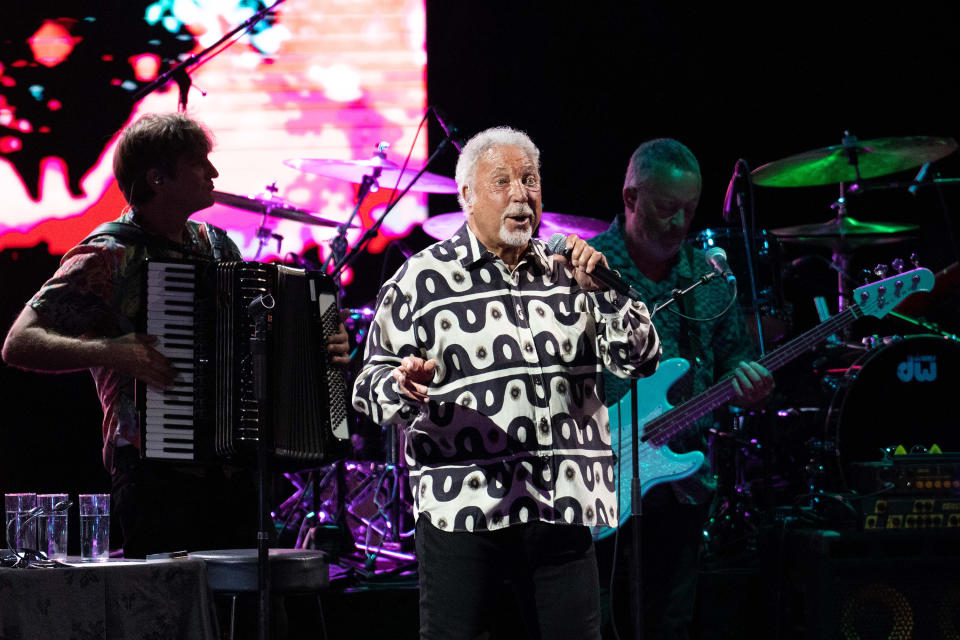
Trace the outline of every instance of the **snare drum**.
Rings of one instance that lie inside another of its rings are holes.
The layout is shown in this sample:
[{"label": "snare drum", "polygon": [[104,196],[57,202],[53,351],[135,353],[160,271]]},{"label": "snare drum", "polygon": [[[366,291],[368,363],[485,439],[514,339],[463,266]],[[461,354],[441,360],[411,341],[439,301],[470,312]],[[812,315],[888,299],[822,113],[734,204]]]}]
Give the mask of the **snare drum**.
[{"label": "snare drum", "polygon": [[960,393],[960,342],[939,336],[917,335],[899,339],[864,354],[850,366],[842,377],[829,407],[826,422],[826,440],[832,443],[837,459],[836,469],[838,489],[845,491],[851,488],[851,464],[861,462],[876,462],[884,458],[884,450],[892,451],[901,444],[907,452],[922,452],[937,444],[944,453],[960,451],[960,406],[953,394]]}]

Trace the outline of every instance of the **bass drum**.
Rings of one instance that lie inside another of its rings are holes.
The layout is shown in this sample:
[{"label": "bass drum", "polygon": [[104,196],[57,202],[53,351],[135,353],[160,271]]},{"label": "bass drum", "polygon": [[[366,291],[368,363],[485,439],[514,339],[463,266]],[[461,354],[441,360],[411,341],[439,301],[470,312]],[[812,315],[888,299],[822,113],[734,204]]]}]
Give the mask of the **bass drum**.
[{"label": "bass drum", "polygon": [[873,488],[859,480],[851,465],[882,461],[886,453],[901,445],[909,453],[923,453],[935,444],[944,452],[960,452],[960,405],[954,396],[960,389],[960,342],[939,336],[919,335],[905,337],[867,352],[850,366],[840,380],[827,414],[826,442],[830,442],[836,455],[835,482],[840,491],[855,489],[861,492]]},{"label": "bass drum", "polygon": [[[776,237],[765,230],[756,230],[753,245],[754,250],[753,267],[756,278],[758,303],[764,335],[764,343],[770,346],[789,334],[791,313],[784,300],[781,276],[782,261],[781,248]],[[742,230],[735,228],[706,228],[692,236],[687,242],[705,251],[718,246],[726,252],[728,264],[738,280],[738,300],[746,318],[748,330],[757,343],[757,331],[747,259]],[[705,271],[709,265],[703,264]]]}]

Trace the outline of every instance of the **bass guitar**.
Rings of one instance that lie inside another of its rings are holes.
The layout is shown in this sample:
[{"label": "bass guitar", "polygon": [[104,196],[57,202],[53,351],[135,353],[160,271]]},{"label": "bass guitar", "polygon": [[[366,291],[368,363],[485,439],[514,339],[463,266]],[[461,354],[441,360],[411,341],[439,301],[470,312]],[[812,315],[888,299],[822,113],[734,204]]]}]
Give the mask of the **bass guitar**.
[{"label": "bass guitar", "polygon": [[[731,378],[725,377],[699,395],[675,407],[667,402],[667,392],[674,383],[689,371],[690,363],[682,358],[671,358],[661,363],[655,375],[637,380],[637,414],[641,436],[638,446],[638,474],[641,484],[641,496],[656,485],[689,477],[699,469],[705,459],[703,453],[696,451],[680,454],[673,452],[666,443],[691,426],[700,418],[733,399],[736,395]],[[934,274],[926,268],[916,268],[855,289],[853,293],[855,304],[786,343],[757,361],[771,373],[806,352],[810,351],[863,316],[883,317],[905,298],[919,291],[930,291],[934,283]],[[632,422],[632,394],[628,392],[617,404],[609,406],[612,446],[618,457],[618,478],[620,483],[619,524],[625,523],[631,512],[632,439],[635,432]],[[616,530],[608,527],[594,528],[594,539],[604,539]]]}]

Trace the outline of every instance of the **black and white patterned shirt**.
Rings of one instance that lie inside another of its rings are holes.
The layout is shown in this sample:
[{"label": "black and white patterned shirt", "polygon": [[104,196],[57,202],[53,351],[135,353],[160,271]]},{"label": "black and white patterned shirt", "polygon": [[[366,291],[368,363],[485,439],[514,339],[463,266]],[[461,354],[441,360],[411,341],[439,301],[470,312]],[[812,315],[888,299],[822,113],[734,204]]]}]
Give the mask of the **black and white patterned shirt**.
[{"label": "black and white patterned shirt", "polygon": [[[365,361],[354,387],[353,404],[379,424],[402,424],[415,514],[429,518],[432,524],[444,531],[474,531],[500,529],[516,523],[537,521],[595,526],[617,521],[616,479],[607,411],[602,400],[602,369],[624,376],[651,374],[659,361],[660,345],[644,305],[612,292],[584,292],[574,280],[572,270],[555,260],[543,242],[534,238],[514,270],[481,244],[466,224],[451,238],[433,245],[409,259],[380,290],[375,317],[367,338]],[[437,362],[426,405],[400,394],[391,373],[408,354]]]}]

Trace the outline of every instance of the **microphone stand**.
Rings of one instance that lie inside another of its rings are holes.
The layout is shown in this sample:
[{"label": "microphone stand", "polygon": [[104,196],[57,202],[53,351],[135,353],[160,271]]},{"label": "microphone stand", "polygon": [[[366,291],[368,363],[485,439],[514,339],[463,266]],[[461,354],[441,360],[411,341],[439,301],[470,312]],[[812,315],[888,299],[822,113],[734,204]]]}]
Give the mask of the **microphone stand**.
[{"label": "microphone stand", "polygon": [[[633,432],[631,443],[632,474],[631,481],[631,513],[628,521],[631,527],[631,545],[632,553],[630,569],[631,602],[634,633],[634,640],[643,640],[643,624],[642,553],[642,487],[639,475],[639,443],[641,435],[639,427],[637,378],[632,378],[631,383],[631,415]],[[667,300],[655,306],[650,315],[652,319],[657,312],[668,307],[696,288],[710,281],[718,275],[714,272],[708,272],[684,290],[674,289]]]},{"label": "microphone stand", "polygon": [[[752,223],[748,228],[742,191],[734,185],[735,201],[739,214],[746,257],[746,261],[751,294],[751,302],[754,312],[760,356],[765,355],[765,344],[756,275],[753,262],[754,248],[754,227]],[[735,165],[734,180],[739,177],[749,177],[750,173],[749,168],[743,159],[739,159]],[[752,206],[753,200],[751,192],[750,202]],[[751,223],[754,218],[751,214]],[[741,166],[743,171],[741,175]]]},{"label": "microphone stand", "polygon": [[248,316],[254,321],[254,333],[250,339],[250,349],[252,353],[254,393],[261,427],[257,445],[258,531],[257,535],[258,565],[258,640],[267,640],[269,636],[270,611],[269,533],[267,529],[266,480],[268,455],[266,441],[266,436],[269,395],[267,385],[267,362],[266,343],[269,320],[269,313],[275,306],[275,299],[269,294],[257,296],[247,307]]},{"label": "microphone stand", "polygon": [[218,47],[239,32],[248,30],[263,19],[285,0],[277,0],[271,6],[263,8],[239,25],[228,32],[216,42],[199,53],[192,55],[175,65],[133,94],[133,102],[137,101],[162,87],[172,80],[178,85],[179,92],[178,109],[182,112],[187,109],[188,94],[192,81],[188,72],[190,68],[202,64],[216,55],[207,56]]}]

